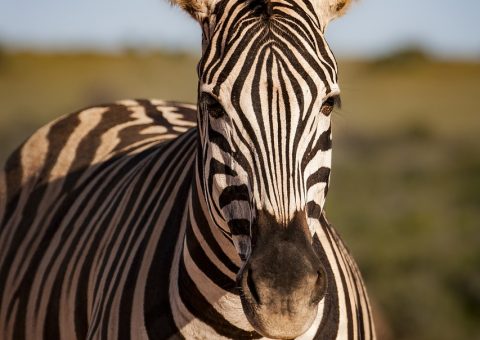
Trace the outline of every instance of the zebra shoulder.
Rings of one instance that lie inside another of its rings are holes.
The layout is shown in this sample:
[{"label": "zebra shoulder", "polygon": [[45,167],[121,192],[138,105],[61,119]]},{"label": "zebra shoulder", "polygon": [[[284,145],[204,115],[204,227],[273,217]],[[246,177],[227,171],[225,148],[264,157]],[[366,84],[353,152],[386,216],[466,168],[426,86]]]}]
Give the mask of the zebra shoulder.
[{"label": "zebra shoulder", "polygon": [[190,104],[157,100],[145,100],[125,100],[109,104],[90,107],[65,115],[47,124],[36,131],[18,148],[10,155],[0,176],[0,218],[7,202],[21,191],[30,190],[42,183],[52,182],[73,172],[125,154],[133,154],[172,139],[191,128],[196,127],[196,107]]}]

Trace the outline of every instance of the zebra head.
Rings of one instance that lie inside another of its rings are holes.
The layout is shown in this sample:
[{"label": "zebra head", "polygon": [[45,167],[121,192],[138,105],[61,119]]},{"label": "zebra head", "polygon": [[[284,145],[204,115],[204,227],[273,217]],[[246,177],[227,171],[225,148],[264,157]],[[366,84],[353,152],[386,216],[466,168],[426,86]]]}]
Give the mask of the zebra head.
[{"label": "zebra head", "polygon": [[243,266],[237,276],[244,311],[249,321],[258,332],[267,337],[289,339],[304,333],[312,324],[317,314],[318,304],[324,296],[328,280],[324,267],[313,249],[312,242],[322,211],[328,187],[331,163],[331,111],[339,99],[336,61],[323,36],[327,23],[342,13],[350,2],[345,0],[178,0],[179,4],[200,22],[203,32],[203,55],[198,67],[199,81],[199,113],[198,120],[200,140],[199,168],[203,175],[203,189],[213,221],[230,235],[237,251],[243,261]]}]

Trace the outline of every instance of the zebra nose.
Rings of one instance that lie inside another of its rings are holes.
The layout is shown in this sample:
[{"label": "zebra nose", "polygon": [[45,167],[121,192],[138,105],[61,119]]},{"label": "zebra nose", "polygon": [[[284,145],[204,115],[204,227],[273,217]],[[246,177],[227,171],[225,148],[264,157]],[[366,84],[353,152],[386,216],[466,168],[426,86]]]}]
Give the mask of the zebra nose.
[{"label": "zebra nose", "polygon": [[249,268],[246,273],[247,274],[243,274],[247,277],[244,278],[246,282],[246,287],[248,288],[248,292],[256,304],[260,305],[261,303],[260,297],[257,289],[257,285],[254,281],[252,270],[253,269]]},{"label": "zebra nose", "polygon": [[325,272],[320,265],[313,267],[306,262],[305,258],[292,261],[285,266],[285,259],[281,256],[273,261],[252,261],[247,263],[239,278],[239,283],[242,289],[241,300],[246,317],[257,332],[266,337],[274,339],[293,339],[306,332],[313,322],[317,314],[317,307],[325,292],[326,283]]},{"label": "zebra nose", "polygon": [[272,263],[265,264],[254,261],[247,264],[239,283],[245,295],[248,297],[252,304],[259,305],[281,305],[280,309],[285,312],[290,312],[290,309],[298,308],[293,305],[299,302],[304,304],[317,305],[324,296],[326,289],[326,272],[322,265],[317,261],[313,261],[306,264],[299,260],[296,264],[296,268],[291,266],[278,266],[278,264]]},{"label": "zebra nose", "polygon": [[312,291],[311,303],[314,304],[318,304],[321,300],[325,294],[327,286],[327,283],[326,272],[323,266],[320,265],[314,275],[314,283]]}]

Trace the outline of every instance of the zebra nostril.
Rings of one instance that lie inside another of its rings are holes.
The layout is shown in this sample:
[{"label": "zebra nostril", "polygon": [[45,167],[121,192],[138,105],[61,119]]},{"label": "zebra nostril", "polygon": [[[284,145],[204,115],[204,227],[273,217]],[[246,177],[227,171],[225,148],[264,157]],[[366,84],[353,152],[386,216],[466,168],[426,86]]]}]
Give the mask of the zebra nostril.
[{"label": "zebra nostril", "polygon": [[316,273],[316,280],[313,288],[313,292],[312,296],[311,301],[312,304],[316,304],[320,302],[324,295],[326,290],[326,284],[324,272],[320,271],[319,269]]},{"label": "zebra nostril", "polygon": [[252,273],[251,269],[248,269],[247,274],[247,285],[253,298],[257,304],[260,304],[260,298],[255,284],[252,277]]}]

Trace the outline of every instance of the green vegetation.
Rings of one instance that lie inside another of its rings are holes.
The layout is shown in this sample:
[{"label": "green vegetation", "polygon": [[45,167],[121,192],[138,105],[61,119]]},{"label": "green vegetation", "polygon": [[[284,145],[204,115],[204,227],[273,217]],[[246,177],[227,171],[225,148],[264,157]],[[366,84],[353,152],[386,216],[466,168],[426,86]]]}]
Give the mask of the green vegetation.
[{"label": "green vegetation", "polygon": [[197,86],[195,68],[196,58],[188,55],[170,55],[155,53],[136,54],[131,51],[123,55],[73,54],[58,55],[21,53],[0,55],[0,162],[4,159],[14,147],[41,125],[63,114],[75,111],[90,105],[104,103],[119,99],[134,98],[168,98],[195,102]]},{"label": "green vegetation", "polygon": [[[335,146],[332,184],[327,205],[329,219],[340,231],[356,257],[365,276],[370,294],[385,323],[386,332],[394,339],[425,340],[480,339],[480,110],[477,102],[480,98],[480,64],[435,62],[420,53],[408,52],[373,61],[340,61],[343,108],[334,115]],[[113,55],[76,54],[66,55],[11,53],[0,53],[0,160],[40,125],[60,115],[91,104],[126,98],[151,97],[195,101],[196,95],[195,57],[184,55],[167,55],[162,53]]]}]

